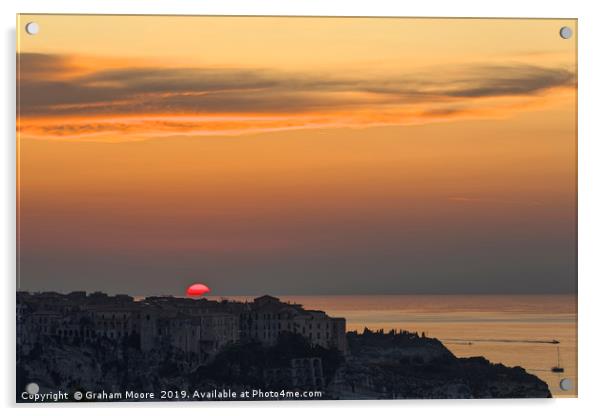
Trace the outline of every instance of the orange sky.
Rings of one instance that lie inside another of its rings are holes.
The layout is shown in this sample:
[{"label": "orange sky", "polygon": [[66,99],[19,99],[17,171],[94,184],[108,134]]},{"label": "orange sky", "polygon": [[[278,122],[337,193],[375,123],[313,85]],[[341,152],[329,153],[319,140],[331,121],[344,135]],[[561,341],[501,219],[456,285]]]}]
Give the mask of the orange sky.
[{"label": "orange sky", "polygon": [[[334,292],[342,277],[358,292],[367,272],[382,290],[423,289],[399,278],[401,268],[421,276],[435,276],[430,284],[448,291],[476,288],[488,271],[510,285],[521,281],[510,263],[535,275],[532,291],[544,290],[543,275],[570,273],[575,260],[569,244],[574,240],[576,161],[576,39],[562,40],[557,34],[561,25],[576,27],[573,20],[503,20],[419,19],[136,17],[21,15],[19,19],[19,178],[21,281],[25,288],[42,285],[130,290],[142,280],[150,285],[149,291],[173,291],[163,276],[176,270],[183,281],[201,272],[213,276],[224,294],[253,293],[251,280],[259,281],[273,293],[300,293],[297,283],[279,278],[291,268],[319,286],[317,293]],[[31,37],[20,31],[29,20],[40,23],[40,34]],[[546,282],[551,291],[567,291],[566,284]],[[468,267],[460,261],[480,253],[480,261]],[[507,286],[484,282],[500,291]]]},{"label": "orange sky", "polygon": [[575,26],[573,21],[541,20],[347,19],[203,18],[176,17],[168,19],[145,16],[121,18],[90,16],[38,16],[21,16],[20,22],[37,21],[42,29],[39,36],[19,36],[21,98],[19,130],[26,137],[112,141],[135,140],[176,134],[187,135],[241,134],[266,131],[328,127],[368,127],[378,125],[403,125],[472,117],[503,117],[524,109],[554,104],[574,88],[575,40],[562,41],[557,35],[559,25]]}]

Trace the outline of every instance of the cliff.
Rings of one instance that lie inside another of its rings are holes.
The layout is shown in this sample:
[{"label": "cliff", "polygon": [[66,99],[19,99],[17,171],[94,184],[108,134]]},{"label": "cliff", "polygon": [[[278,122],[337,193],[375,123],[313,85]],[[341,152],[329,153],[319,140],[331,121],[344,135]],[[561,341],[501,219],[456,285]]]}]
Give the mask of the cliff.
[{"label": "cliff", "polygon": [[552,397],[547,384],[535,376],[528,373],[521,367],[507,367],[501,364],[494,364],[482,357],[457,358],[437,339],[422,337],[410,332],[390,333],[366,331],[362,334],[348,333],[350,356],[337,372],[336,378],[331,386],[332,394],[342,399],[370,398],[375,399],[393,399],[400,398],[415,399],[472,398],[545,398]]},{"label": "cliff", "polygon": [[230,389],[239,391],[254,389],[273,390],[322,391],[321,399],[477,398],[526,398],[551,397],[546,383],[519,367],[510,368],[499,364],[493,364],[481,357],[469,358],[457,358],[438,340],[407,332],[386,333],[366,331],[362,334],[348,333],[349,353],[346,357],[336,350],[311,345],[301,335],[285,333],[275,345],[268,347],[256,342],[232,344],[226,347],[209,363],[166,346],[149,352],[141,352],[136,345],[104,339],[95,343],[67,343],[51,338],[26,351],[18,351],[17,372],[17,402],[26,383],[35,380],[41,387],[41,392],[57,391],[116,391],[133,390],[159,393],[162,389],[185,390],[197,390]]}]

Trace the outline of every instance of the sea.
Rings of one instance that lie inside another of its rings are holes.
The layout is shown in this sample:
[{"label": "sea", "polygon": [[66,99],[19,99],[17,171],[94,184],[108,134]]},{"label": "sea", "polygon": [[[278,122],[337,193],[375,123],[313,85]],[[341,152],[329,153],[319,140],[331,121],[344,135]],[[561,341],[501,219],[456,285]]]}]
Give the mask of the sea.
[{"label": "sea", "polygon": [[[501,363],[507,366],[519,366],[545,381],[554,397],[577,397],[577,295],[339,295],[335,296],[277,296],[283,301],[302,304],[306,309],[324,310],[329,316],[346,318],[348,331],[371,329],[401,329],[419,332],[438,339],[458,357],[482,356],[494,363]],[[227,296],[228,299],[252,301],[253,296]],[[555,365],[564,368],[564,372],[558,373],[550,371]],[[564,379],[563,387],[569,385],[570,389],[562,390],[559,382]]]}]

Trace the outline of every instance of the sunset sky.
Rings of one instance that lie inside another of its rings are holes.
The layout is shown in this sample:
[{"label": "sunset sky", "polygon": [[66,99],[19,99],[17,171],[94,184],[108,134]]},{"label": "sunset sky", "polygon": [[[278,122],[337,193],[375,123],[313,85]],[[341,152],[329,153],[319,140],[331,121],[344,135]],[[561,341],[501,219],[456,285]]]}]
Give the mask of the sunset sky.
[{"label": "sunset sky", "polygon": [[[18,34],[19,280],[21,289],[69,291],[78,289],[137,294],[182,294],[189,282],[204,281],[216,295],[273,294],[444,293],[563,293],[576,291],[576,36],[564,41],[558,34],[561,26],[577,27],[574,20],[526,20],[448,19],[89,16],[20,15]],[[32,20],[40,24],[40,34],[27,36],[23,26]]]}]

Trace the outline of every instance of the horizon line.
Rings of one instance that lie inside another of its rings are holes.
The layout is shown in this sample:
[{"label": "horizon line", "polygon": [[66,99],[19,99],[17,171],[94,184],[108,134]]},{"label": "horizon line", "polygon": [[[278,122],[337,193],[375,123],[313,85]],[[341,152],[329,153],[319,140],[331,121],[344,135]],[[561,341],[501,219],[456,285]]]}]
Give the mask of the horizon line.
[{"label": "horizon line", "polygon": [[[502,292],[498,293],[486,292],[470,292],[466,293],[456,292],[451,293],[429,292],[382,293],[342,293],[302,294],[280,293],[271,293],[267,292],[248,294],[213,294],[209,293],[195,298],[210,297],[214,298],[225,297],[259,297],[263,296],[284,297],[317,297],[346,296],[350,297],[359,296],[557,296],[578,295],[577,291],[572,292]],[[134,297],[190,297],[184,292],[180,294],[166,293],[138,294],[133,294],[125,292],[96,290],[75,289],[67,291],[55,290],[35,290],[17,289],[16,293],[22,292],[33,293],[56,293],[66,295],[75,292],[85,292],[86,294],[103,293],[111,296],[120,295],[126,295]]]}]

